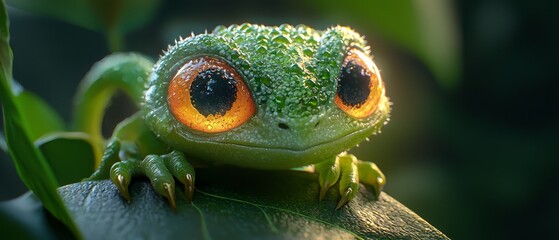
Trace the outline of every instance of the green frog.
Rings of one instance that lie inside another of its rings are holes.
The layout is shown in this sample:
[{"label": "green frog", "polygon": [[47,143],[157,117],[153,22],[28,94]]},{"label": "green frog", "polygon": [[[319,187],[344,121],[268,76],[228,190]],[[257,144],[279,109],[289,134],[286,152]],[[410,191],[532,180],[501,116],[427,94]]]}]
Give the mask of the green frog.
[{"label": "green frog", "polygon": [[116,90],[124,90],[142,111],[119,123],[109,140],[97,152],[98,168],[88,180],[111,179],[125,200],[131,201],[128,187],[133,177],[144,176],[148,178],[156,192],[167,199],[171,207],[175,208],[176,179],[182,185],[190,202],[195,190],[195,166],[201,163],[207,166],[225,165],[266,170],[292,169],[311,166],[318,175],[320,190],[317,198],[322,199],[331,187],[339,182],[340,199],[336,208],[342,207],[356,195],[360,182],[372,186],[378,197],[386,181],[384,175],[374,163],[360,160],[345,152],[379,131],[388,121],[390,105],[380,73],[370,54],[370,48],[362,36],[347,27],[338,26],[322,31],[305,26],[282,25],[273,27],[249,24],[220,26],[212,32],[181,38],[166,50],[156,63],[139,54],[119,53],[109,56],[95,65],[82,82],[77,96],[75,117],[77,129],[88,133],[95,139],[103,141],[100,129],[105,108]]}]

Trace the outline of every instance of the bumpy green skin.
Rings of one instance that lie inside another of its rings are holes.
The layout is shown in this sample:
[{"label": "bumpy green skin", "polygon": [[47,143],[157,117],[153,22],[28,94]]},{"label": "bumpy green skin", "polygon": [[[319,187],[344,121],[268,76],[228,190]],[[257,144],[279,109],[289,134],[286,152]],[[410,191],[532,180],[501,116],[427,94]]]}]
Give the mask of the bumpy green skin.
[{"label": "bumpy green skin", "polygon": [[[216,28],[212,34],[201,34],[179,41],[166,52],[157,63],[149,78],[142,106],[146,124],[162,141],[192,157],[215,163],[262,169],[285,169],[308,165],[329,159],[354,146],[372,134],[379,131],[386,121],[390,110],[388,98],[382,95],[379,109],[369,117],[362,119],[352,118],[337,107],[334,102],[340,68],[345,55],[350,48],[356,48],[369,55],[369,47],[360,35],[346,27],[336,27],[323,31],[318,31],[305,26],[282,25],[278,27],[269,27],[247,24]],[[175,119],[168,107],[167,92],[169,82],[181,66],[190,60],[202,56],[212,56],[225,60],[242,75],[250,90],[256,105],[256,115],[239,127],[223,133],[204,133],[192,130]],[[290,129],[283,129],[277,126],[281,123],[287,124]]]}]

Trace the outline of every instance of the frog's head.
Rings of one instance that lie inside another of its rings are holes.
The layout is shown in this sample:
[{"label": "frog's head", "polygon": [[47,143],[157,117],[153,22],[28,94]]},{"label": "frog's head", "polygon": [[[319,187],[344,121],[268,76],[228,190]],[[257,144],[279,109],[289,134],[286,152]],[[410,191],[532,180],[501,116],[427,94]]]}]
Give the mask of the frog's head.
[{"label": "frog's head", "polygon": [[335,27],[322,32],[307,27],[286,25],[271,27],[245,24],[216,28],[212,34],[203,34],[182,39],[169,49],[156,65],[148,83],[143,106],[145,119],[148,125],[163,141],[191,156],[216,162],[246,167],[270,169],[289,168],[311,164],[334,156],[354,146],[372,134],[377,133],[387,120],[390,110],[389,103],[379,71],[370,57],[369,48],[362,37],[347,27]]}]

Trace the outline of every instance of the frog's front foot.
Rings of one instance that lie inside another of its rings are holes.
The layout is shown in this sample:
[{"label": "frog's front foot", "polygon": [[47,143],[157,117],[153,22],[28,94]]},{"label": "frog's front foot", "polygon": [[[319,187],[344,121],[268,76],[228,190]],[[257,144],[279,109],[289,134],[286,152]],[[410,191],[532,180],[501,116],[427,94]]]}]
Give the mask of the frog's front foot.
[{"label": "frog's front foot", "polygon": [[111,167],[110,174],[110,178],[117,187],[121,195],[129,201],[131,200],[128,189],[128,186],[133,176],[142,175],[148,177],[153,187],[157,193],[168,199],[169,203],[173,209],[176,207],[175,198],[175,178],[181,182],[185,188],[185,193],[189,201],[191,202],[194,188],[194,169],[186,160],[183,154],[177,151],[172,151],[171,153],[163,155],[148,155],[141,161],[132,158],[116,163]]},{"label": "frog's front foot", "polygon": [[135,148],[116,140],[109,144],[105,153],[100,167],[88,180],[94,180],[103,179],[109,177],[117,187],[121,196],[130,202],[131,198],[129,192],[128,187],[133,177],[144,176],[148,178],[156,192],[167,199],[173,210],[176,206],[175,199],[175,178],[183,184],[185,193],[189,201],[192,201],[194,189],[194,182],[195,176],[194,169],[181,152],[177,151],[173,151],[167,154],[159,155],[147,155],[142,161],[135,157]]},{"label": "frog's front foot", "polygon": [[342,153],[333,158],[316,164],[315,166],[315,170],[319,175],[320,192],[319,199],[322,200],[331,186],[332,186],[339,181],[339,189],[341,198],[337,205],[336,209],[338,209],[354,198],[359,188],[359,182],[363,183],[373,187],[375,196],[378,197],[382,191],[386,180],[384,175],[374,163],[359,160],[353,155],[345,153]]}]

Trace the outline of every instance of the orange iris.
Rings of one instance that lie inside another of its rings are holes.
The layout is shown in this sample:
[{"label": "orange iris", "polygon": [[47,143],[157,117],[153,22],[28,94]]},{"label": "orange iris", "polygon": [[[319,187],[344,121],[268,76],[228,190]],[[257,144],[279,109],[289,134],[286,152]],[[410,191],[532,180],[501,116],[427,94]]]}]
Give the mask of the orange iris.
[{"label": "orange iris", "polygon": [[[370,57],[361,51],[356,49],[351,49],[345,58],[343,63],[338,86],[338,91],[335,97],[335,102],[339,108],[351,116],[358,119],[365,118],[369,116],[378,109],[381,96],[383,95],[384,89],[379,71],[375,64]],[[339,90],[343,87],[344,91]]]},{"label": "orange iris", "polygon": [[179,121],[192,129],[202,132],[209,133],[215,133],[227,131],[237,127],[241,125],[251,118],[255,111],[255,105],[249,90],[241,75],[226,62],[216,58],[206,56],[194,59],[184,64],[170,82],[168,89],[168,101],[171,112]]}]

